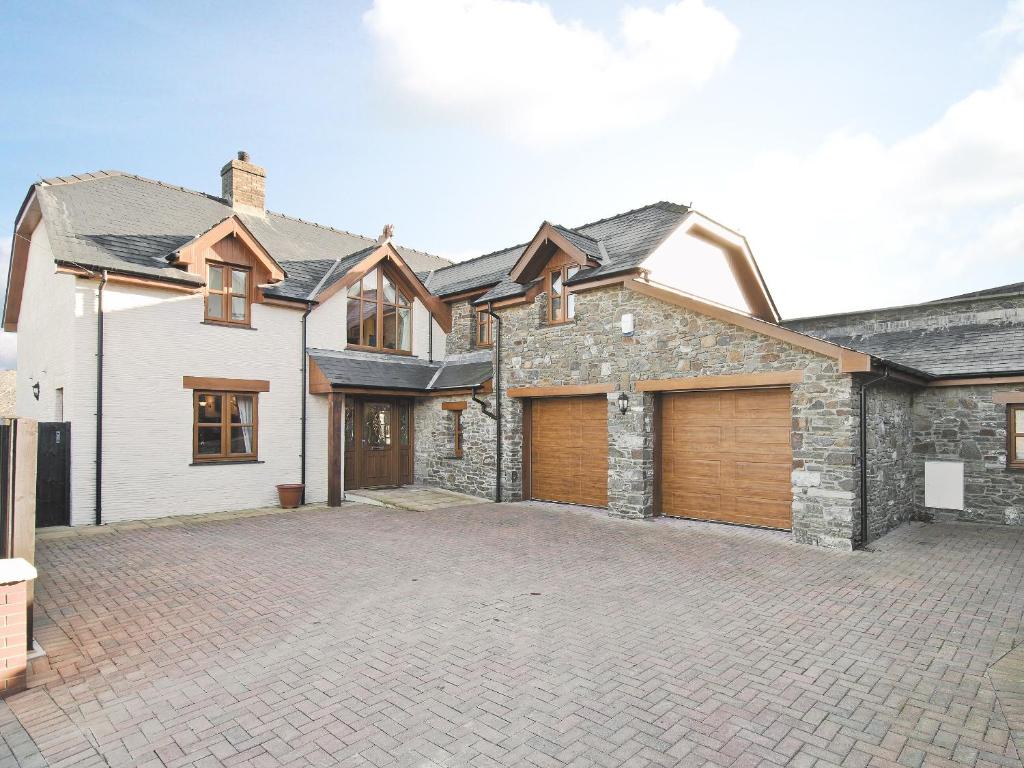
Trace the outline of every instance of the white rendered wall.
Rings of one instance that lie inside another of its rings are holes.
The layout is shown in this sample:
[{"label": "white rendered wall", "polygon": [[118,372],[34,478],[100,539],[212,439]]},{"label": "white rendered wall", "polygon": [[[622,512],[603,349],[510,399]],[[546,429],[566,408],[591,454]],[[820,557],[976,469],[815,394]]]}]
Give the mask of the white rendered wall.
[{"label": "white rendered wall", "polygon": [[[75,277],[57,273],[45,226],[39,224],[31,235],[22,301],[18,322],[17,375],[15,412],[17,416],[43,421],[71,420],[66,398],[71,390],[73,363],[71,352],[71,332]],[[64,388],[65,406],[61,415],[57,402],[57,388]],[[32,386],[39,383],[39,400],[34,397]]]},{"label": "white rendered wall", "polygon": [[649,270],[651,280],[701,298],[746,312],[749,308],[721,249],[700,239],[684,229],[679,229],[671,234],[651,255],[643,264],[643,268]]}]

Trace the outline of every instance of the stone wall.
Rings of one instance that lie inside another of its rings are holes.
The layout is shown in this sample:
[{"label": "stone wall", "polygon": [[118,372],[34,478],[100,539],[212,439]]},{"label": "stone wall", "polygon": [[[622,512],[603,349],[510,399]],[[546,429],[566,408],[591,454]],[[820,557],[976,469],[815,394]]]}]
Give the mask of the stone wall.
[{"label": "stone wall", "polygon": [[[872,541],[912,518],[915,507],[915,469],[912,408],[916,389],[906,385],[889,382],[875,382],[868,387],[867,413],[868,496],[868,539]],[[859,420],[859,397],[857,405]]]},{"label": "stone wall", "polygon": [[[415,407],[415,478],[418,482],[476,496],[493,499],[496,473],[495,464],[496,422],[484,414],[479,404],[473,402],[470,396],[419,398]],[[462,412],[463,454],[461,458],[454,458],[453,412],[442,410],[443,402],[466,402],[467,406]],[[488,405],[488,410],[493,412],[494,396],[480,396]]]},{"label": "stone wall", "polygon": [[[993,403],[993,392],[1024,390],[1022,385],[983,385],[966,387],[936,387],[923,389],[916,394],[913,407],[917,514],[922,519],[953,520],[1020,525],[1024,524],[1024,471],[1006,469],[1007,405]],[[965,510],[934,510],[924,506],[924,464],[926,460],[964,461],[965,493]]]},{"label": "stone wall", "polygon": [[[851,376],[840,374],[835,360],[617,286],[578,293],[575,322],[554,326],[542,325],[544,295],[531,305],[501,309],[503,367],[501,389],[523,386],[612,383],[617,391],[609,394],[609,509],[613,514],[639,518],[653,513],[653,397],[634,392],[636,380],[777,371],[804,370],[804,382],[792,386],[793,436],[793,531],[796,541],[850,550],[855,534],[857,499],[855,390]],[[505,398],[503,479],[509,499],[522,498],[522,409],[520,401]],[[624,313],[634,314],[636,333],[631,339],[621,335],[620,320]],[[624,418],[613,405],[619,391],[626,391],[630,398],[630,412]]]},{"label": "stone wall", "polygon": [[466,353],[476,351],[475,338],[475,314],[469,301],[463,301],[452,304],[452,328],[446,339],[446,350],[448,355]]}]

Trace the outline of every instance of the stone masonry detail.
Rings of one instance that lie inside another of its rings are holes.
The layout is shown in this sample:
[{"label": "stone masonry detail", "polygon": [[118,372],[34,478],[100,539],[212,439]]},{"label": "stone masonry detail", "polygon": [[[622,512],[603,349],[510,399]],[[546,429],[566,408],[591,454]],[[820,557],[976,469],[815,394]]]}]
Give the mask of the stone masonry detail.
[{"label": "stone masonry detail", "polygon": [[914,448],[912,412],[914,389],[908,386],[889,382],[876,382],[868,387],[867,424],[868,483],[868,518],[869,540],[873,541],[911,518],[914,511]]},{"label": "stone masonry detail", "polygon": [[[415,407],[415,477],[418,482],[493,500],[496,473],[495,466],[496,422],[484,414],[480,405],[473,402],[469,395],[453,397],[420,398]],[[453,456],[453,411],[442,410],[442,402],[467,402],[467,407],[462,411],[461,422],[463,434],[463,454],[460,459]],[[492,395],[479,397],[488,404],[488,410],[493,412],[494,400]]]},{"label": "stone masonry detail", "polygon": [[[840,373],[833,359],[616,286],[578,293],[575,322],[562,325],[541,326],[536,304],[544,301],[543,293],[533,305],[522,305],[502,310],[502,393],[510,387],[610,383],[617,388],[608,401],[624,390],[630,398],[630,411],[623,417],[609,401],[609,509],[613,515],[644,518],[653,514],[653,398],[633,391],[637,380],[793,370],[804,370],[804,382],[792,386],[793,438],[793,535],[797,541],[840,549],[851,549],[855,535],[857,499],[855,391],[851,377]],[[504,398],[504,441],[503,480],[510,499],[521,498],[522,403]],[[619,320],[626,313],[634,314],[636,331],[632,338],[622,337]]]}]

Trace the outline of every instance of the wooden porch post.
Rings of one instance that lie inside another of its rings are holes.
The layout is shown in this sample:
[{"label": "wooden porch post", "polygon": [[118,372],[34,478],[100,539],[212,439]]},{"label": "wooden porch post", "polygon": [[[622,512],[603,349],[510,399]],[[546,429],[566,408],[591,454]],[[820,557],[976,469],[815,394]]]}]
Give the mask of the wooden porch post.
[{"label": "wooden porch post", "polygon": [[344,462],[343,458],[344,432],[345,394],[331,391],[329,395],[328,428],[328,506],[340,506],[343,495],[343,472]]}]

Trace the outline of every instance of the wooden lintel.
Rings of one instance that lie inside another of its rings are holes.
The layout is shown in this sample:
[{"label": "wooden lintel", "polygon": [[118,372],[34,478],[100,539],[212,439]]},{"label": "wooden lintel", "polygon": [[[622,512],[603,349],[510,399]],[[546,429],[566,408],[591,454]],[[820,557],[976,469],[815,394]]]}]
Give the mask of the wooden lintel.
[{"label": "wooden lintel", "polygon": [[560,397],[581,396],[589,395],[606,394],[615,391],[615,384],[582,384],[584,385],[541,386],[517,387],[508,389],[506,393],[510,398]]},{"label": "wooden lintel", "polygon": [[652,392],[685,391],[786,386],[802,382],[805,374],[801,369],[772,373],[757,373],[709,376],[637,381],[634,387],[636,392]]},{"label": "wooden lintel", "polygon": [[459,401],[457,402],[445,402],[441,404],[442,409],[448,411],[461,411],[466,409],[468,405],[466,401]]},{"label": "wooden lintel", "polygon": [[183,389],[237,392],[268,392],[271,384],[266,380],[257,380],[188,376],[183,376]]},{"label": "wooden lintel", "polygon": [[1024,392],[1020,391],[1012,391],[1008,392],[997,392],[993,393],[992,398],[993,403],[1000,404],[1015,404],[1024,403]]}]

